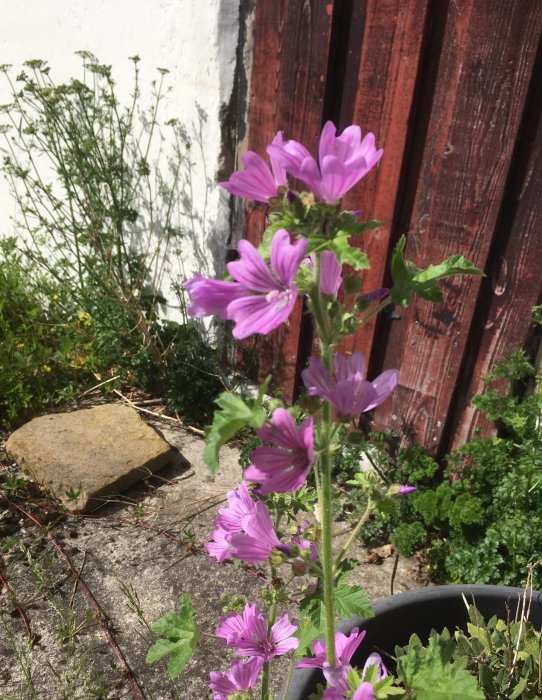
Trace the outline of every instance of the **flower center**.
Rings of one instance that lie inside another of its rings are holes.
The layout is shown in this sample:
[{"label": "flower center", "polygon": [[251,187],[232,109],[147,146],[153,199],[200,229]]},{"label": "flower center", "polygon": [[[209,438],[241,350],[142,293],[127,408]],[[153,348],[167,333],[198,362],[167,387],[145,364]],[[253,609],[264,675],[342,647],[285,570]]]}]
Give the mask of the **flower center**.
[{"label": "flower center", "polygon": [[291,293],[289,289],[284,290],[273,290],[267,293],[265,297],[266,301],[271,304],[274,304],[276,309],[280,309],[287,305],[291,298]]}]

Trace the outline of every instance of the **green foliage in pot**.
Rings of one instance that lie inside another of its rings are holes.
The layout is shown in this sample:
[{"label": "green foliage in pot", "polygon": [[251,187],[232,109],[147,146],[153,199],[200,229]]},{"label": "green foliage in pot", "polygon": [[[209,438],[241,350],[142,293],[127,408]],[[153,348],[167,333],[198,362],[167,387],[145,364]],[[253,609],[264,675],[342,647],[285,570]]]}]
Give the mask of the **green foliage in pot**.
[{"label": "green foliage in pot", "polygon": [[405,648],[396,648],[398,680],[406,685],[407,691],[403,697],[419,700],[432,700],[439,696],[439,688],[449,689],[443,697],[451,700],[450,687],[454,687],[455,697],[462,700],[481,698],[487,700],[534,700],[542,695],[542,634],[525,619],[505,620],[493,617],[486,622],[474,606],[469,606],[469,621],[466,631],[444,631],[440,633],[433,631],[427,644],[423,644],[417,635],[413,635]]}]

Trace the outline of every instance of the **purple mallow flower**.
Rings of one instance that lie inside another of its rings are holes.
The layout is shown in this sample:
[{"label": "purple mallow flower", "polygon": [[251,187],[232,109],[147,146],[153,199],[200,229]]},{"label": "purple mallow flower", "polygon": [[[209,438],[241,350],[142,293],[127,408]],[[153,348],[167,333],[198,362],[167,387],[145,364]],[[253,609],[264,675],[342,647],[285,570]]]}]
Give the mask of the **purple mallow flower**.
[{"label": "purple mallow flower", "polygon": [[363,137],[359,126],[353,125],[346,128],[340,136],[336,136],[336,126],[329,120],[323,128],[320,138],[318,163],[304,146],[295,140],[273,143],[267,147],[268,154],[281,162],[288,173],[294,177],[303,181],[317,197],[327,203],[332,204],[336,202],[373,168],[381,157],[384,150],[375,148],[375,136],[369,132]]},{"label": "purple mallow flower", "polygon": [[212,540],[204,545],[209,555],[213,557],[219,562],[232,557],[248,562],[262,562],[267,560],[274,548],[283,547],[276,534],[268,511],[265,505],[261,502],[253,500],[245,484],[242,481],[238,488],[227,495],[229,506],[224,508],[220,508],[214,522],[215,528],[211,533]]},{"label": "purple mallow flower", "polygon": [[301,239],[294,243],[290,243],[290,234],[283,228],[275,233],[271,244],[270,257],[270,265],[266,264],[260,254],[250,242],[241,239],[238,244],[239,260],[229,263],[227,268],[234,281],[210,280],[197,275],[183,286],[188,290],[191,300],[187,310],[190,315],[197,317],[216,315],[225,320],[232,320],[235,324],[232,333],[235,338],[242,339],[254,333],[267,334],[286,321],[294,307],[298,292],[293,280],[307,249],[307,240]]},{"label": "purple mallow flower", "polygon": [[[345,700],[349,691],[348,680],[348,674],[351,668],[350,661],[357,648],[365,636],[365,631],[358,633],[358,628],[354,628],[349,637],[339,632],[335,634],[336,658],[336,665],[332,668],[326,660],[326,647],[321,641],[313,642],[313,649],[316,655],[313,659],[304,659],[295,667],[318,667],[322,669],[327,682],[327,688],[323,695],[321,700]],[[376,675],[375,679],[377,682],[389,675],[378,653],[371,653],[367,659],[361,673],[363,679],[369,667],[376,666]],[[355,690],[350,700],[374,700],[374,691],[371,682],[364,682]]]},{"label": "purple mallow flower", "polygon": [[234,535],[231,539],[232,555],[240,560],[253,563],[266,561],[274,549],[283,547],[276,534],[267,507],[261,502],[257,502],[253,513],[244,517],[242,523],[243,532]]},{"label": "purple mallow flower", "polygon": [[333,357],[334,370],[333,374],[326,370],[321,360],[313,355],[308,369],[303,370],[302,377],[305,386],[309,394],[319,396],[329,402],[336,410],[340,416],[351,418],[376,407],[386,400],[398,383],[398,370],[388,370],[384,372],[371,382],[365,380],[365,361],[362,353],[356,352],[348,359],[337,353]]},{"label": "purple mallow flower", "polygon": [[407,495],[416,491],[418,489],[414,486],[408,485],[404,484],[406,485],[400,485],[399,492],[399,496]]},{"label": "purple mallow flower", "polygon": [[[270,198],[277,196],[279,187],[285,187],[287,183],[285,170],[281,162],[275,156],[270,156],[271,169],[260,155],[252,151],[248,151],[241,157],[244,167],[244,171],[233,172],[228,181],[220,183],[222,187],[232,194],[256,201],[267,203]],[[282,132],[278,132],[271,143],[280,148],[283,143]]]},{"label": "purple mallow flower", "polygon": [[313,418],[306,418],[298,428],[289,412],[282,408],[278,408],[273,412],[271,422],[256,430],[257,434],[263,441],[273,443],[273,446],[258,448],[251,453],[250,458],[252,463],[245,473],[245,479],[261,484],[259,491],[263,493],[297,491],[304,483],[309,471],[315,460],[313,448]]},{"label": "purple mallow flower", "polygon": [[[336,668],[348,665],[354,653],[366,635],[366,631],[359,632],[359,628],[355,627],[348,636],[340,632],[335,632],[335,642]],[[324,642],[317,640],[312,645],[315,656],[304,658],[296,664],[296,668],[309,667],[315,667],[323,669],[326,663],[326,647]]]},{"label": "purple mallow flower", "polygon": [[213,696],[213,700],[228,700],[231,694],[238,692],[247,691],[253,688],[264,663],[263,657],[253,656],[244,662],[239,659],[233,660],[230,670],[224,673],[216,672],[211,672],[209,687],[214,692]]},{"label": "purple mallow flower", "polygon": [[240,656],[261,657],[265,661],[269,661],[273,657],[285,654],[297,648],[299,643],[298,639],[292,636],[297,631],[298,626],[290,622],[286,613],[268,630],[268,625],[257,605],[246,604],[242,614],[232,612],[222,619],[215,633],[222,641],[225,646],[236,647],[236,654]]}]

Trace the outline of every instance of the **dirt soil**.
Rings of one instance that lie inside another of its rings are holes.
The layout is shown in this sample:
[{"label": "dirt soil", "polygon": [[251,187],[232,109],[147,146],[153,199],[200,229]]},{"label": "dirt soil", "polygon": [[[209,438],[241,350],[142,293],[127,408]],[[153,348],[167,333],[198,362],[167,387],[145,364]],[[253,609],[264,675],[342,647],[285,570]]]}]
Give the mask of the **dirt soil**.
[{"label": "dirt soil", "polygon": [[[210,477],[202,457],[204,445],[202,438],[178,425],[161,422],[152,423],[179,452],[174,464],[89,516],[70,516],[31,484],[28,490],[0,495],[0,700],[71,700],[75,698],[114,700],[129,698],[136,700],[209,699],[207,684],[210,670],[227,670],[232,656],[212,636],[224,604],[219,595],[224,591],[256,601],[261,582],[257,569],[229,564],[217,565],[203,550],[217,507],[224,501],[227,491],[237,486],[241,475],[237,447],[225,447],[221,454],[221,470],[216,478]],[[201,642],[183,674],[173,682],[168,680],[164,661],[150,666],[144,662],[152,638],[142,619],[151,623],[177,606],[180,594],[187,594],[195,607],[197,624],[202,634]],[[352,554],[362,565],[350,574],[352,583],[361,583],[373,599],[389,595],[392,578],[394,593],[423,585],[416,562],[396,559],[389,547],[370,553],[355,545]],[[0,452],[0,465],[6,472],[15,468]],[[338,545],[347,535],[345,525],[336,533]],[[282,672],[275,674],[273,690],[278,693]]]}]

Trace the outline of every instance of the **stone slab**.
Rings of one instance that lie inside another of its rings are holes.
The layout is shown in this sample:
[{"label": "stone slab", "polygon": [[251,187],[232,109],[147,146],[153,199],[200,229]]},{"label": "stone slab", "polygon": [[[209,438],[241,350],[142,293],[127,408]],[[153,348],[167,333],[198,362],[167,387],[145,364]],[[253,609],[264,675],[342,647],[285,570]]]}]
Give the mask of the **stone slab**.
[{"label": "stone slab", "polygon": [[[120,404],[106,404],[95,407],[66,413],[49,414],[33,419],[14,432],[7,441],[6,448],[18,465],[71,511],[84,511],[93,510],[108,499],[163,468],[173,456],[174,452],[170,445],[152,428],[143,421],[135,410]],[[79,493],[76,500],[67,496],[69,491]]]}]

